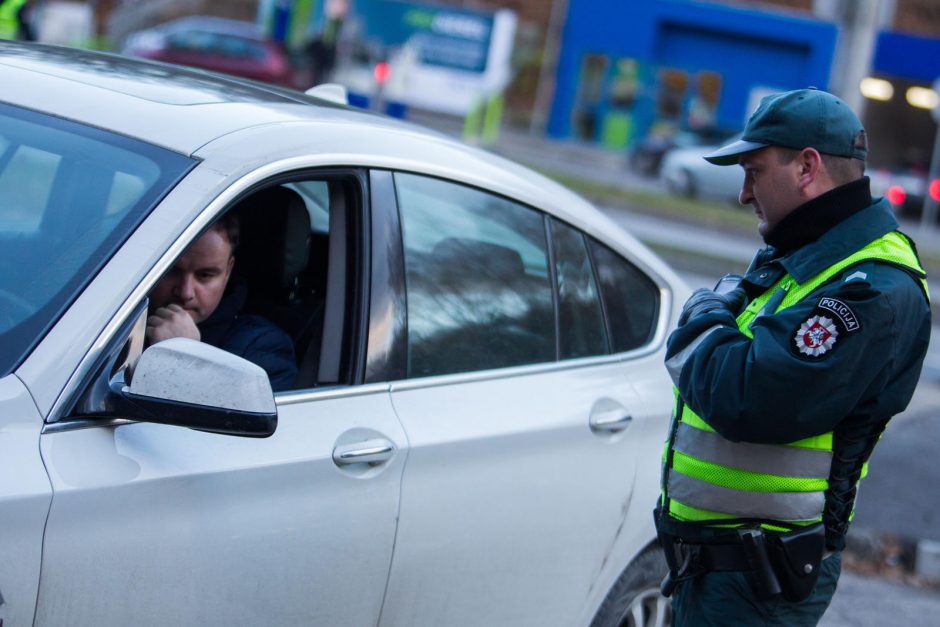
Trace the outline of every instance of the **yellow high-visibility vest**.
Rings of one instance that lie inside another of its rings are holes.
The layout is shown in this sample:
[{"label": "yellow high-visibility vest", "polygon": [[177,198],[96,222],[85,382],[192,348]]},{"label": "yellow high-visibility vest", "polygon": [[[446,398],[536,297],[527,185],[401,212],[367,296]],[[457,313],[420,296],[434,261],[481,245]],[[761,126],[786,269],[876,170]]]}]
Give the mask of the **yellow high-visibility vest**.
[{"label": "yellow high-visibility vest", "polygon": [[[675,519],[688,522],[714,521],[744,518],[764,521],[768,529],[786,529],[775,522],[791,525],[813,524],[822,520],[833,454],[833,432],[782,445],[731,442],[721,436],[683,402],[675,388],[676,403],[671,434],[664,451],[664,466],[661,505]],[[736,319],[739,330],[749,338],[753,337],[750,326],[759,315],[776,313],[801,301],[822,285],[849,267],[865,261],[876,260],[908,268],[921,277],[921,286],[927,295],[925,274],[908,239],[896,231],[885,235],[802,284],[788,274],[751,303]],[[773,311],[763,311],[772,299],[777,303]],[[867,473],[867,461],[860,476]]]}]

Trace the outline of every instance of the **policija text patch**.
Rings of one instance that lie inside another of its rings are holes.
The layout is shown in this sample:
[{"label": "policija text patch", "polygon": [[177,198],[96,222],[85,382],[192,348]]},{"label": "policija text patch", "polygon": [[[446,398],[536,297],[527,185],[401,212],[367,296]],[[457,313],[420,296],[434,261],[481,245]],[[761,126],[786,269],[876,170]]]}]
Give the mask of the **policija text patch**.
[{"label": "policija text patch", "polygon": [[852,310],[843,302],[835,298],[823,297],[819,302],[809,317],[801,323],[794,333],[791,346],[797,356],[806,359],[820,359],[830,352],[846,335],[860,330],[860,323]]}]

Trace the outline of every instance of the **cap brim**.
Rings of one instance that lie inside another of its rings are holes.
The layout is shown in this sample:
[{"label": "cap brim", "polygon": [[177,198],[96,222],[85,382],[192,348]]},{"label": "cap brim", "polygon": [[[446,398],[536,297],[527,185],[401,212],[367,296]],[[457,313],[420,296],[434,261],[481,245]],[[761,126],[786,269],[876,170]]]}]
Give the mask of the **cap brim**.
[{"label": "cap brim", "polygon": [[713,164],[723,166],[738,164],[739,156],[742,154],[763,148],[770,144],[767,144],[742,140],[738,140],[704,156],[705,160]]}]

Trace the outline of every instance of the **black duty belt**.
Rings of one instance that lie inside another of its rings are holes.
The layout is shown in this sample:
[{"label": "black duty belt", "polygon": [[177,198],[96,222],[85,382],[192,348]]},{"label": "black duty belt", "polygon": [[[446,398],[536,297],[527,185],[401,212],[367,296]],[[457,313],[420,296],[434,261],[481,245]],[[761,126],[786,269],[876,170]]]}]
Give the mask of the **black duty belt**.
[{"label": "black duty belt", "polygon": [[747,573],[758,596],[767,599],[781,596],[790,601],[799,601],[809,596],[816,585],[825,547],[825,529],[820,523],[788,533],[767,532],[758,526],[737,528],[718,542],[690,542],[659,529],[659,537],[670,570],[662,584],[662,594],[668,597],[681,582],[709,572],[738,571]]}]

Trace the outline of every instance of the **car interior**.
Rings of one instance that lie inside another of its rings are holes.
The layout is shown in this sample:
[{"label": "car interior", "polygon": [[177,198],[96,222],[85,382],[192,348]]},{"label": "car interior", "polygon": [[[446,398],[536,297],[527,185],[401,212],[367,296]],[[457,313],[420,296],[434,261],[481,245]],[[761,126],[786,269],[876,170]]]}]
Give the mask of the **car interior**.
[{"label": "car interior", "polygon": [[329,265],[331,203],[337,202],[346,205],[340,194],[330,194],[330,187],[341,183],[319,180],[270,186],[254,192],[236,203],[230,210],[239,215],[240,239],[235,255],[235,270],[248,284],[248,299],[244,312],[263,316],[284,330],[293,340],[299,373],[294,389],[309,388],[329,380],[328,376],[321,377],[320,368]]}]

